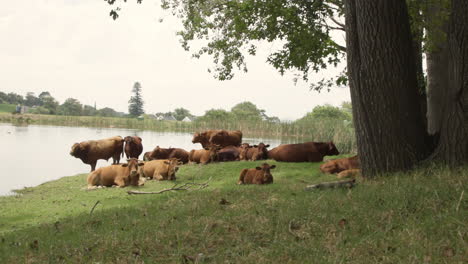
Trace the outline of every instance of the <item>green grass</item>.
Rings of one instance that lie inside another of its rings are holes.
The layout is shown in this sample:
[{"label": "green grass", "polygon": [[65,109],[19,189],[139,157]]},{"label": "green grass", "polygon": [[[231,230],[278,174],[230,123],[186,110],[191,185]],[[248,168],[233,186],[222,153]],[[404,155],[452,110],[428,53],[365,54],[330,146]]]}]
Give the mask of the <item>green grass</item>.
[{"label": "green grass", "polygon": [[[352,189],[336,189],[304,191],[305,185],[335,179],[332,175],[318,173],[318,163],[284,163],[267,161],[278,166],[273,171],[274,183],[266,186],[237,186],[236,182],[241,169],[256,166],[260,162],[235,162],[205,165],[183,165],[178,173],[178,182],[204,182],[211,178],[210,187],[200,190],[171,192],[155,195],[129,195],[125,192],[130,189],[155,190],[171,187],[174,183],[150,181],[141,188],[109,188],[92,191],[81,190],[86,186],[86,175],[73,176],[18,191],[22,195],[0,198],[0,255],[3,263],[182,263],[183,256],[203,256],[198,263],[466,263],[468,231],[467,170],[452,170],[430,167],[362,182]],[[220,204],[221,199],[227,200],[230,204]],[[100,200],[92,215],[90,210]]]},{"label": "green grass", "polygon": [[11,113],[15,111],[16,109],[16,105],[12,104],[0,104],[0,113],[4,112],[7,113]]}]

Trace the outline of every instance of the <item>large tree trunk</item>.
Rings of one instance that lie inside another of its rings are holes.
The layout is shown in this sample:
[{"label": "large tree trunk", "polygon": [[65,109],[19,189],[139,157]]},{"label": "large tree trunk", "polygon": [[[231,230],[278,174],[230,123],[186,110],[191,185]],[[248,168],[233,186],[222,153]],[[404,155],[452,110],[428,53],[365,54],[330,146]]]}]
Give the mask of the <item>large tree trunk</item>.
[{"label": "large tree trunk", "polygon": [[468,1],[464,0],[452,0],[452,11],[449,23],[448,43],[449,55],[449,81],[445,99],[446,105],[443,113],[439,144],[433,156],[436,159],[452,165],[468,164]]},{"label": "large tree trunk", "polygon": [[438,135],[440,132],[442,120],[442,114],[444,110],[445,97],[449,80],[448,78],[449,66],[449,58],[447,37],[448,27],[448,17],[445,17],[448,10],[443,10],[445,8],[441,0],[437,2],[431,1],[424,15],[427,26],[426,30],[428,42],[426,54],[427,74],[427,115],[428,133],[431,135]]},{"label": "large tree trunk", "polygon": [[426,144],[426,133],[418,95],[416,75],[411,36],[405,0],[346,0],[345,5],[348,72],[356,131],[358,150],[362,166],[362,171],[365,176],[371,176],[376,173],[404,170],[411,168],[415,163],[427,157],[428,151]]}]

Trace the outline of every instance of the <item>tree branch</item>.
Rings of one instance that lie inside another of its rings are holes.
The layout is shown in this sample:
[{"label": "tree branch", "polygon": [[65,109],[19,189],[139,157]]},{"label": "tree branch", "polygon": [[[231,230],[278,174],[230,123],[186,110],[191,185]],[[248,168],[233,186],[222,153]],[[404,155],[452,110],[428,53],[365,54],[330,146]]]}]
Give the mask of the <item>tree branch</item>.
[{"label": "tree branch", "polygon": [[133,194],[159,194],[170,191],[186,191],[193,187],[198,186],[199,186],[199,188],[195,190],[198,190],[203,189],[209,186],[208,182],[212,179],[210,178],[207,182],[203,183],[193,183],[191,182],[183,184],[184,185],[176,186],[179,184],[174,185],[173,187],[154,192],[150,192],[134,191],[131,190],[126,192],[130,195]]},{"label": "tree branch", "polygon": [[343,187],[352,188],[356,184],[355,179],[350,179],[348,180],[337,181],[331,182],[325,182],[317,184],[311,185],[306,186],[305,190],[308,191],[316,189],[329,188]]}]

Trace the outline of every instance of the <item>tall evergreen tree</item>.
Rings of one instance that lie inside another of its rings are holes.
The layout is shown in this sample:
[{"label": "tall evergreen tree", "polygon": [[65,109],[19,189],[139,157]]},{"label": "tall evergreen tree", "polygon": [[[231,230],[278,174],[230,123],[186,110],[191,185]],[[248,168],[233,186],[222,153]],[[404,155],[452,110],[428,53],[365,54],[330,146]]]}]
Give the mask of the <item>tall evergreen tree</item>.
[{"label": "tall evergreen tree", "polygon": [[139,82],[135,82],[135,83],[132,90],[133,95],[128,102],[129,102],[129,114],[132,116],[139,116],[145,113],[143,107],[144,103],[142,97],[141,90],[142,88],[140,83]]}]

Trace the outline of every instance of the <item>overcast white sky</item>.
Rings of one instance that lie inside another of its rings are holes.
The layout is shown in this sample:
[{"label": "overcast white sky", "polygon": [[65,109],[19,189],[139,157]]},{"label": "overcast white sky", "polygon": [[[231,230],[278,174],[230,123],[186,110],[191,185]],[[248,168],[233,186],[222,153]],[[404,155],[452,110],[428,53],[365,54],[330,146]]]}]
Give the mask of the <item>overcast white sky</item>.
[{"label": "overcast white sky", "polygon": [[[96,102],[98,109],[107,106],[123,112],[128,112],[128,102],[134,82],[139,81],[142,85],[146,113],[171,111],[178,107],[184,107],[196,115],[202,115],[207,109],[220,108],[228,110],[237,103],[249,101],[266,110],[266,114],[288,120],[300,118],[315,106],[327,103],[339,106],[341,102],[350,100],[349,89],[335,88],[329,93],[325,91],[320,93],[309,91],[308,84],[301,82],[294,86],[292,74],[282,76],[271,66],[265,62],[267,54],[273,50],[273,44],[263,44],[258,56],[247,58],[248,73],[238,72],[232,81],[218,81],[206,70],[213,65],[210,58],[192,59],[191,53],[183,50],[175,33],[180,27],[176,18],[160,8],[157,0],[144,0],[142,6],[134,3],[124,5],[119,18],[114,22],[108,15],[111,7],[101,0],[13,0],[0,3],[0,91],[13,92],[23,95],[31,91],[37,95],[43,91],[48,91],[61,103],[69,97],[76,98],[82,103],[92,105]],[[320,73],[327,76],[337,72]]]}]

